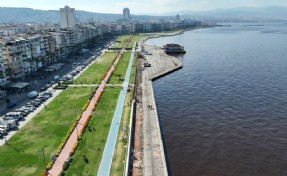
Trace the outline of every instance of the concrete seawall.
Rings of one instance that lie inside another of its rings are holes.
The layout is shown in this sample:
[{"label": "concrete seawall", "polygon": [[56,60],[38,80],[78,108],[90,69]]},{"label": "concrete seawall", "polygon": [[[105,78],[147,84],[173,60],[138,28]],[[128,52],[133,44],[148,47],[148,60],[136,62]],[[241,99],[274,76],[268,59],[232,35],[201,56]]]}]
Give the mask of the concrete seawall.
[{"label": "concrete seawall", "polygon": [[151,67],[146,67],[142,66],[142,85],[141,83],[142,91],[142,101],[141,105],[142,121],[143,147],[142,154],[143,152],[142,165],[142,175],[147,176],[152,176],[150,175],[159,176],[164,176],[168,175],[168,171],[162,138],[156,105],[154,94],[153,90],[152,81],[158,78],[166,75],[178,69],[182,68],[182,64],[173,56],[166,55],[162,49],[157,47],[151,46],[145,46],[145,50],[151,53],[151,55],[146,55],[142,62],[151,64]]}]

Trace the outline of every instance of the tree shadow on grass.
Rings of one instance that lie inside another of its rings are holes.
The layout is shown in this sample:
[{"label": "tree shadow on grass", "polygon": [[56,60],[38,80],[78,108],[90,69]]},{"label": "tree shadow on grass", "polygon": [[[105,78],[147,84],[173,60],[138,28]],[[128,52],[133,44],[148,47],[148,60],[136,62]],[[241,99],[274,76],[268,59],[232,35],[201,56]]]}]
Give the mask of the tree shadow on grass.
[{"label": "tree shadow on grass", "polygon": [[14,147],[7,142],[5,144],[11,148],[12,149],[19,153],[22,152],[20,150]]}]

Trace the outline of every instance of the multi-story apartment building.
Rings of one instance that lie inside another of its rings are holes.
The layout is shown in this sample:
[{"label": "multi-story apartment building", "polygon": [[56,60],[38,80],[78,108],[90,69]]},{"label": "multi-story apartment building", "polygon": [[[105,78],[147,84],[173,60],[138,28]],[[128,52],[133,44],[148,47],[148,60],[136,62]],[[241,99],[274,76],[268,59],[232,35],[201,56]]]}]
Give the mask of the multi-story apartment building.
[{"label": "multi-story apartment building", "polygon": [[3,37],[1,38],[0,39],[0,49],[2,53],[2,62],[1,66],[2,70],[2,78],[9,77],[15,79],[21,78],[24,77],[23,62],[26,58],[26,40],[22,38],[10,37]]},{"label": "multi-story apartment building", "polygon": [[126,22],[130,22],[131,21],[131,17],[129,8],[124,8],[123,11],[123,18]]},{"label": "multi-story apartment building", "polygon": [[77,26],[76,25],[75,8],[71,8],[68,6],[63,7],[65,8],[60,8],[60,16],[61,22],[60,20],[61,28],[73,27]]},{"label": "multi-story apartment building", "polygon": [[57,58],[61,58],[66,57],[67,49],[67,36],[65,31],[51,31],[50,33],[53,37],[54,38],[56,43],[55,46],[55,50],[56,56]]},{"label": "multi-story apartment building", "polygon": [[42,34],[43,39],[43,43],[44,47],[43,49],[45,53],[45,63],[48,64],[52,63],[56,61],[55,58],[56,60],[56,41],[50,33],[46,33],[46,32]]},{"label": "multi-story apartment building", "polygon": [[0,36],[0,85],[9,78],[16,79],[25,77],[25,75],[37,70],[47,64],[53,63],[54,62],[61,58],[66,58],[70,55],[75,53],[73,52],[88,45],[87,40],[89,44],[98,36],[103,37],[107,35],[131,33],[152,32],[157,32],[200,25],[200,23],[195,21],[177,18],[176,20],[172,21],[147,22],[119,23],[112,23],[96,24],[89,23],[63,29],[58,28],[54,26],[52,29],[47,26],[41,26],[39,32],[34,30],[39,28],[32,26],[28,33],[22,33],[18,34],[18,32],[27,30],[29,28],[22,27],[18,27],[14,30],[12,26],[6,29],[10,31],[9,36],[4,36],[2,28],[2,37]]}]

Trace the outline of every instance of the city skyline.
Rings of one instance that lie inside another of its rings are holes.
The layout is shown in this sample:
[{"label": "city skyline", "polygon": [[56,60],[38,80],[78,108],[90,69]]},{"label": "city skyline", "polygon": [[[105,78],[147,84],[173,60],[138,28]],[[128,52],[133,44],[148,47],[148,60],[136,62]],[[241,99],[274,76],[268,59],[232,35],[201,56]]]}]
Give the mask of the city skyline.
[{"label": "city skyline", "polygon": [[114,0],[106,1],[99,1],[85,0],[81,1],[73,0],[56,0],[51,0],[47,5],[47,1],[41,0],[30,0],[22,1],[12,0],[8,1],[4,0],[0,0],[1,7],[24,7],[42,10],[57,10],[61,7],[67,5],[71,7],[75,7],[79,10],[94,12],[105,13],[112,13],[121,14],[123,8],[127,7],[131,10],[132,14],[160,14],[169,12],[186,11],[205,11],[219,9],[224,9],[240,7],[255,7],[278,6],[287,6],[287,1],[283,0],[276,0],[272,1],[266,0],[253,0],[251,3],[250,0],[235,1],[225,0],[182,0],[178,1],[166,0],[144,0],[140,1],[132,0],[118,1]]}]

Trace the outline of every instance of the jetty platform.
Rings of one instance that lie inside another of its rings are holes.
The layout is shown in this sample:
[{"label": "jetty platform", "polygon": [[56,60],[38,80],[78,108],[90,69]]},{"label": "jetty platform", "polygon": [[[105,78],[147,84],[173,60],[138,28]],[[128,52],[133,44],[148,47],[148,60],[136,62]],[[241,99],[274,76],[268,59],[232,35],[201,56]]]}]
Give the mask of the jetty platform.
[{"label": "jetty platform", "polygon": [[137,87],[141,89],[141,93],[137,100],[138,104],[137,106],[136,129],[135,140],[138,144],[134,144],[134,155],[136,159],[133,164],[133,175],[156,176],[167,176],[168,172],[164,149],[163,143],[158,116],[154,94],[153,90],[152,81],[158,78],[166,75],[181,68],[182,68],[182,64],[175,57],[167,55],[162,48],[157,47],[153,46],[149,46],[145,45],[144,49],[152,55],[144,55],[140,62],[141,64],[141,70],[137,73],[141,73],[141,82]]}]

